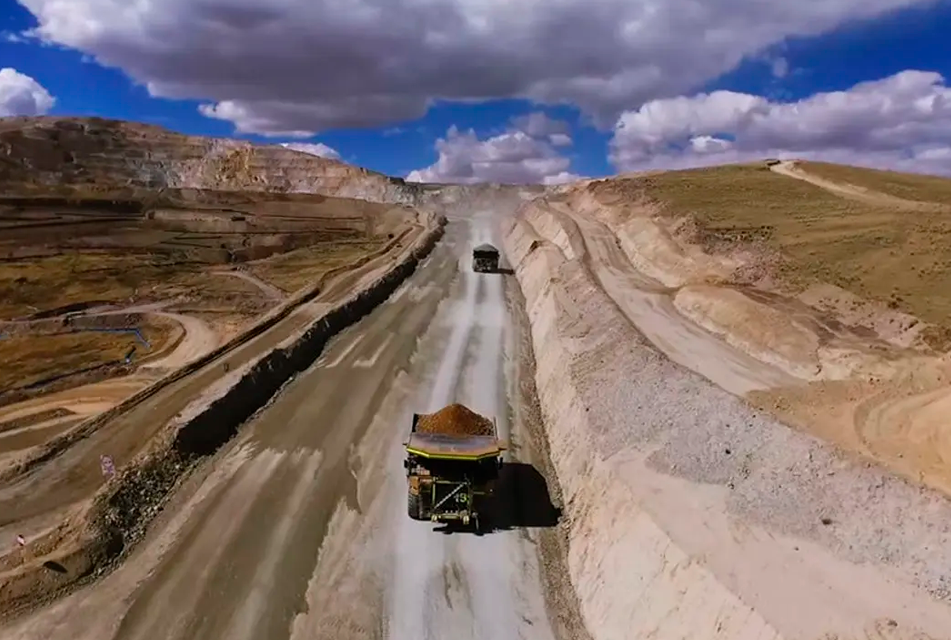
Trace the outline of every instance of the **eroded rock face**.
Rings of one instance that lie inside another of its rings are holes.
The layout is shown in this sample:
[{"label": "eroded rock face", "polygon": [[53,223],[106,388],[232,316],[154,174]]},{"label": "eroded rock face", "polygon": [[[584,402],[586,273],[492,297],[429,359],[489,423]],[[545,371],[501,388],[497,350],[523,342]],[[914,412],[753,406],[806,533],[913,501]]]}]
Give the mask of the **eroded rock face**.
[{"label": "eroded rock face", "polygon": [[273,145],[256,145],[245,141],[183,135],[152,125],[94,118],[16,117],[0,119],[0,181],[11,195],[48,195],[90,197],[128,197],[144,190],[183,189],[293,193],[311,193],[436,209],[469,209],[476,200],[480,206],[514,206],[523,199],[541,192],[542,188],[493,185],[424,185],[411,183],[334,160],[327,159]]},{"label": "eroded rock face", "polygon": [[95,118],[73,119],[41,117],[5,119],[0,126],[0,178],[4,183],[42,190],[56,190],[62,187],[87,187],[97,190],[111,187],[208,189],[228,191],[264,191],[294,193],[317,193],[345,197],[358,197],[375,201],[400,201],[402,193],[414,191],[385,176],[339,162],[275,146],[256,145],[243,141],[181,135],[156,126]]}]

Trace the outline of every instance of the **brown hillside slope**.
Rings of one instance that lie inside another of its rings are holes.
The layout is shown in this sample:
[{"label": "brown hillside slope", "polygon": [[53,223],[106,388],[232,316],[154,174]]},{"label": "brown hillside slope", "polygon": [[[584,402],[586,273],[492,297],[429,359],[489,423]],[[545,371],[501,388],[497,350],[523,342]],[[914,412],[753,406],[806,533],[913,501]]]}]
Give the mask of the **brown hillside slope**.
[{"label": "brown hillside slope", "polygon": [[[131,388],[117,377],[136,376],[141,386],[205,354],[252,326],[258,318],[281,302],[385,251],[396,250],[422,228],[417,209],[378,202],[399,182],[345,164],[275,147],[186,136],[148,125],[91,118],[0,118],[0,349],[6,357],[0,363],[0,421],[27,412],[42,414],[41,399],[68,393],[75,405],[83,388],[98,399],[102,382],[113,381],[127,391]],[[37,444],[37,438],[0,438],[0,466]],[[339,197],[333,194],[360,195],[366,199]]]},{"label": "brown hillside slope", "polygon": [[850,167],[820,166],[819,182],[847,175],[850,183],[819,186],[807,163],[794,163],[799,175],[791,176],[757,163],[642,175],[575,184],[525,208],[537,231],[570,255],[584,254],[601,284],[635,326],[670,357],[800,429],[877,460],[902,475],[951,493],[951,439],[945,421],[951,406],[951,215],[942,199],[951,180],[892,174],[879,193],[874,188],[881,173]]},{"label": "brown hillside slope", "polygon": [[241,192],[311,193],[376,202],[469,213],[468,207],[477,202],[481,208],[504,205],[542,193],[543,186],[477,185],[424,185],[407,182],[354,166],[273,145],[258,145],[242,140],[188,136],[150,125],[97,118],[15,117],[0,119],[0,181],[8,195],[94,197],[153,201],[170,190],[203,190]]},{"label": "brown hillside slope", "polygon": [[0,183],[20,186],[25,194],[55,195],[71,188],[82,188],[90,194],[118,189],[204,189],[230,191],[306,192],[391,202],[401,200],[399,185],[385,176],[339,162],[275,146],[254,145],[245,141],[188,136],[150,125],[93,118],[17,117],[0,120]]},{"label": "brown hillside slope", "polygon": [[[778,275],[783,283],[798,293],[818,283],[831,283],[866,298],[876,300],[941,326],[951,315],[951,214],[943,211],[919,211],[912,215],[897,206],[858,202],[806,183],[751,166],[737,165],[697,171],[671,172],[647,178],[642,183],[644,197],[660,202],[665,213],[691,215],[702,225],[706,241],[711,244],[757,238],[783,256]],[[941,194],[940,186],[951,190],[951,180],[921,178],[933,187],[920,193],[919,200]],[[865,170],[841,167],[833,172],[865,177],[870,184],[876,176],[865,174]]]}]

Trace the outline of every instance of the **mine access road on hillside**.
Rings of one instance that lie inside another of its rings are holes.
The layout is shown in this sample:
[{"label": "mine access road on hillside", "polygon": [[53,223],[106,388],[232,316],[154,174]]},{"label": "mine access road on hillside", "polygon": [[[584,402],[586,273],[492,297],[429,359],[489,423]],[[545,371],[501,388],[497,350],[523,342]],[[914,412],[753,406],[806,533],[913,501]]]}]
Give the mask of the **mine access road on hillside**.
[{"label": "mine access road on hillside", "polygon": [[[547,461],[538,435],[537,411],[531,410],[531,358],[517,285],[507,274],[474,274],[469,263],[472,246],[497,241],[495,217],[488,212],[451,222],[438,247],[385,303],[332,341],[315,364],[291,382],[243,428],[238,437],[182,485],[133,554],[114,572],[43,610],[15,621],[2,636],[13,639],[183,639],[390,638],[405,640],[585,637],[573,624],[572,595],[556,549],[557,489],[544,477]],[[414,412],[432,412],[457,401],[497,421],[501,437],[509,443],[501,488],[503,506],[492,530],[481,536],[408,519],[403,444]]]}]

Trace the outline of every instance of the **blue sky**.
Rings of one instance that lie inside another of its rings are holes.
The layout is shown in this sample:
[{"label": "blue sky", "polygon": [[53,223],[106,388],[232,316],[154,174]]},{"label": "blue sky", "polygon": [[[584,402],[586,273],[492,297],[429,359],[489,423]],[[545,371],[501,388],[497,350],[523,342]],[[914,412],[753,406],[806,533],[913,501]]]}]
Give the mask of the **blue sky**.
[{"label": "blue sky", "polygon": [[[785,36],[750,54],[734,68],[679,88],[684,96],[721,90],[762,97],[774,103],[804,100],[818,93],[848,90],[858,83],[886,78],[907,70],[930,71],[951,78],[951,2],[911,3],[912,7],[869,18],[849,19],[847,12],[835,27],[817,36]],[[597,177],[661,160],[690,142],[669,140],[661,150],[648,143],[643,121],[637,124],[635,149],[609,150],[630,143],[631,138],[616,139],[609,122],[600,129],[592,125],[592,110],[571,105],[543,106],[521,99],[491,99],[483,103],[435,102],[422,117],[383,123],[372,122],[364,127],[331,128],[311,137],[293,138],[295,142],[323,142],[339,152],[343,160],[396,176],[432,165],[439,157],[434,143],[453,125],[464,132],[473,129],[477,137],[466,147],[470,153],[480,153],[475,143],[511,130],[513,118],[539,111],[570,124],[571,146],[538,151],[544,155],[554,153],[568,161],[568,174]],[[221,97],[209,95],[207,100],[152,98],[145,87],[132,81],[125,69],[104,67],[86,53],[110,59],[118,56],[97,42],[81,42],[77,48],[14,36],[39,25],[36,16],[13,0],[0,0],[0,30],[7,35],[0,42],[0,67],[11,67],[42,85],[56,100],[50,114],[92,115],[149,122],[190,134],[242,137],[261,142],[293,141],[290,137],[266,137],[249,133],[236,133],[233,121],[205,117],[198,106]],[[691,138],[715,137],[725,145],[744,133],[701,131],[695,123],[689,126]],[[637,110],[645,100],[633,98],[620,109]],[[926,145],[931,157],[937,154],[930,140],[913,140],[914,145]],[[660,100],[671,98],[670,91],[658,90]],[[59,41],[69,41],[69,34],[59,36]],[[828,153],[845,153],[838,147]],[[627,158],[618,167],[617,157]],[[34,9],[45,3],[35,0]]]}]

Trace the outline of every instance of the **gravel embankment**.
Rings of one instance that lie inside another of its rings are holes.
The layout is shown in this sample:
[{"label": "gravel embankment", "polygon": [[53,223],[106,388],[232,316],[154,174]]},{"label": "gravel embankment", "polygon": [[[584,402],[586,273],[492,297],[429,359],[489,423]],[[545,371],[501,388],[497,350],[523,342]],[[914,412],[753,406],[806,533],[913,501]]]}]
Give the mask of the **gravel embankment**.
[{"label": "gravel embankment", "polygon": [[538,365],[538,386],[554,463],[564,490],[570,527],[569,568],[587,623],[596,639],[629,637],[632,629],[652,630],[657,638],[680,637],[684,629],[703,635],[719,629],[729,637],[815,637],[832,632],[848,638],[887,625],[897,637],[909,637],[917,630],[941,639],[951,635],[951,503],[939,495],[913,487],[864,461],[845,459],[827,444],[785,427],[697,375],[670,363],[634,330],[577,259],[571,261],[534,231],[530,205],[506,233],[506,250],[526,297]]}]

